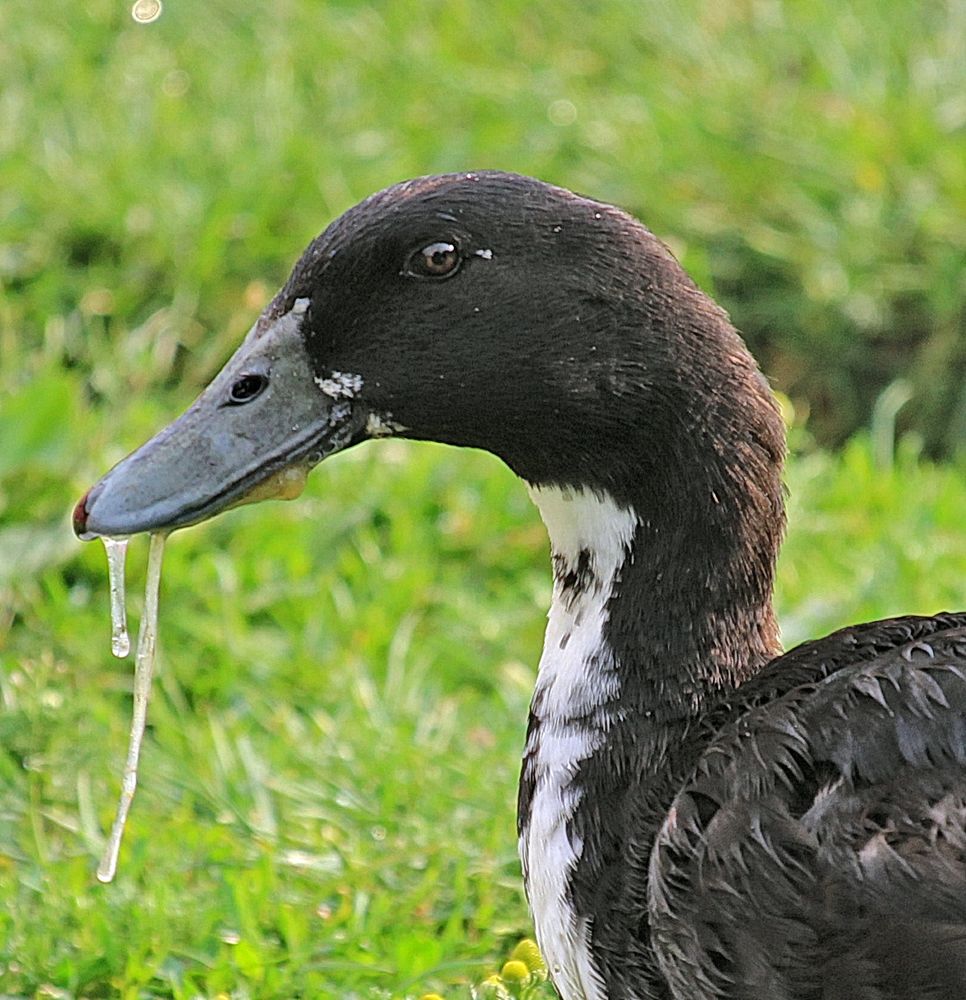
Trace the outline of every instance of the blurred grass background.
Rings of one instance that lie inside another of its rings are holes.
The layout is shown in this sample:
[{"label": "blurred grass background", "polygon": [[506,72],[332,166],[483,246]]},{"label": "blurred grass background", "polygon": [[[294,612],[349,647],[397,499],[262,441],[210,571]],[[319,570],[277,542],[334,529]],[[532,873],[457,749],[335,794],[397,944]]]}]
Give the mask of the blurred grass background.
[{"label": "blurred grass background", "polygon": [[[14,997],[414,996],[431,987],[462,996],[529,930],[513,833],[513,787],[550,586],[543,529],[513,477],[487,456],[392,442],[361,448],[320,469],[300,503],[239,511],[171,541],[163,583],[161,661],[141,779],[116,884],[102,888],[92,874],[113,811],[129,716],[130,665],[111,660],[103,553],[70,538],[66,515],[73,500],[106,468],[178,412],[223,362],[308,241],[337,213],[375,189],[410,175],[475,167],[517,169],[625,206],[669,242],[699,282],[727,307],[793,411],[789,533],[777,596],[787,643],[863,618],[963,604],[966,490],[966,4],[740,0],[404,3],[167,1],[157,22],[136,24],[128,2],[86,0],[64,7],[7,0],[0,6],[0,992]],[[144,555],[134,543],[131,590],[139,591]]]}]

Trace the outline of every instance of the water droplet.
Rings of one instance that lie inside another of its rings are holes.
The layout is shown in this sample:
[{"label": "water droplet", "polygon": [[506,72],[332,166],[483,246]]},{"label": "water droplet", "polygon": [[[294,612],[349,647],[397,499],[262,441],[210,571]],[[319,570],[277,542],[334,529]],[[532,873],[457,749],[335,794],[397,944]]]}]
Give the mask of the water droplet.
[{"label": "water droplet", "polygon": [[133,708],[128,750],[123,772],[122,786],[116,814],[104,852],[96,873],[98,880],[105,883],[114,880],[122,836],[137,784],[137,770],[141,746],[143,739],[156,650],[158,615],[158,600],[163,552],[166,535],[159,533],[151,536],[145,586],[144,607],[138,636],[133,693]]},{"label": "water droplet", "polygon": [[132,18],[139,23],[144,24],[152,23],[160,17],[163,8],[160,0],[136,0],[132,8]]},{"label": "water droplet", "polygon": [[115,657],[126,657],[130,651],[130,641],[127,629],[126,616],[125,581],[125,562],[128,539],[102,538],[108,559],[110,599],[112,628],[111,649]]}]

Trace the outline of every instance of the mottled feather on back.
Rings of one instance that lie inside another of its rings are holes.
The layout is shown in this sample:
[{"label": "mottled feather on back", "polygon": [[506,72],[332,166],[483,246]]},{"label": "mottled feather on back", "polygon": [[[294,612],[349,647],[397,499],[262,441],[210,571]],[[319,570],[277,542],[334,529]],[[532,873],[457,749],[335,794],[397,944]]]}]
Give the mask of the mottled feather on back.
[{"label": "mottled feather on back", "polygon": [[863,998],[867,1000],[950,1000],[966,996],[966,614],[885,621],[843,630],[781,657],[723,702],[704,723],[720,728],[672,804],[651,855],[649,903],[654,947],[661,967],[676,995],[739,998]]}]

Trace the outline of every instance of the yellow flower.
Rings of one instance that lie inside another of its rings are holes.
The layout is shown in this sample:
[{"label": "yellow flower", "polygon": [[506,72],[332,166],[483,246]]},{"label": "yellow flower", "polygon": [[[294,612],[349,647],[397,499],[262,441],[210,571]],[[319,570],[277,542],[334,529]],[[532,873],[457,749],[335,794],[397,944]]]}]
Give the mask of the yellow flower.
[{"label": "yellow flower", "polygon": [[517,959],[511,959],[505,963],[501,971],[501,977],[506,983],[513,984],[517,984],[522,983],[528,979],[530,975],[530,970],[524,962]]},{"label": "yellow flower", "polygon": [[545,979],[546,974],[546,966],[536,943],[530,939],[523,939],[516,946],[511,953],[510,959],[523,963],[529,971]]}]

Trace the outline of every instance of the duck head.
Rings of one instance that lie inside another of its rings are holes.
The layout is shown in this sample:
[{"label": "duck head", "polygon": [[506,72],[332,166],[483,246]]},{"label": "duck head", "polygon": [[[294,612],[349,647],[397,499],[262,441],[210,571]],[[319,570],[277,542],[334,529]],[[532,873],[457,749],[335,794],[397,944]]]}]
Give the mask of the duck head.
[{"label": "duck head", "polygon": [[487,449],[531,483],[590,487],[627,502],[667,504],[682,491],[715,492],[693,460],[696,449],[713,453],[704,438],[735,436],[772,461],[782,452],[781,429],[764,380],[722,311],[700,292],[657,238],[620,210],[519,175],[487,172],[424,177],[385,189],[349,210],[308,246],[289,278],[219,375],[180,418],[108,472],[76,505],[74,527],[82,539],[170,529],[204,520],[233,505],[267,497],[296,495],[313,464],[366,438],[393,435]]}]

